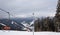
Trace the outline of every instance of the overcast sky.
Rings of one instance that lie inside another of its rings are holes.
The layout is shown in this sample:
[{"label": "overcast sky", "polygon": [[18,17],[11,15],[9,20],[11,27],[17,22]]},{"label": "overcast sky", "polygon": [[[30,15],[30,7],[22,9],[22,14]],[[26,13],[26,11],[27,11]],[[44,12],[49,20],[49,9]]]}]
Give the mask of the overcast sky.
[{"label": "overcast sky", "polygon": [[[56,11],[57,3],[58,0],[0,0],[0,8],[1,8],[7,11],[8,13],[9,11],[12,16],[13,14],[13,17],[31,17],[33,12],[36,14],[34,15],[38,17],[39,15],[40,17],[43,16],[54,16]],[[0,18],[7,17],[8,17],[8,14],[3,11],[0,10]]]}]

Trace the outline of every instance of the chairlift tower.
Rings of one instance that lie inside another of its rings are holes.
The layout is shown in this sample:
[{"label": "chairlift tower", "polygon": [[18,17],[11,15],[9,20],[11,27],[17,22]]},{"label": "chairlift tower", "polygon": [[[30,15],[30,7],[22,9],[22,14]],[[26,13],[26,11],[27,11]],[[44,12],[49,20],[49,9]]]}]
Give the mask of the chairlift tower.
[{"label": "chairlift tower", "polygon": [[1,8],[0,9],[0,10],[6,12],[8,14],[8,18],[10,21],[10,13],[6,11]]}]

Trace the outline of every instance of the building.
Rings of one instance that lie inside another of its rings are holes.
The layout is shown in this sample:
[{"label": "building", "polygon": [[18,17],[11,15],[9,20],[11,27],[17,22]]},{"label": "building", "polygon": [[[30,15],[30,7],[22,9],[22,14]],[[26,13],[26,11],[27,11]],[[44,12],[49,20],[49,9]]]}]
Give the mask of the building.
[{"label": "building", "polygon": [[5,26],[1,29],[6,30],[10,30],[12,28],[8,26]]}]

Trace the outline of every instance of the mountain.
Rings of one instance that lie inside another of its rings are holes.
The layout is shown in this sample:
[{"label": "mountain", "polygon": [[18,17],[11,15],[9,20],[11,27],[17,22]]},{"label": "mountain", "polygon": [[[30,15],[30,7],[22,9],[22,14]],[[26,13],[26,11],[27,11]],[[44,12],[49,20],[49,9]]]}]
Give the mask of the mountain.
[{"label": "mountain", "polygon": [[[17,28],[17,30],[19,30],[22,31],[24,29],[25,26],[23,24],[20,23],[24,21],[28,24],[30,24],[30,22],[32,22],[33,21],[33,18],[11,18],[9,21],[8,19],[0,19],[0,23],[4,24],[11,27],[11,30],[16,30],[16,28]],[[1,25],[1,24],[0,24]],[[18,28],[17,27],[18,27]]]}]

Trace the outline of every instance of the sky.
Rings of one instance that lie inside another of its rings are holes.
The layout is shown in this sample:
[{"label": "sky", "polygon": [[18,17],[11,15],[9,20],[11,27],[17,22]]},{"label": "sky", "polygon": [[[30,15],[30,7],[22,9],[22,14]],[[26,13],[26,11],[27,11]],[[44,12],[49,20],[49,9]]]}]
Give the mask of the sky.
[{"label": "sky", "polygon": [[[10,13],[11,14],[10,17],[31,17],[32,15],[33,12],[35,14],[33,15],[37,17],[48,16],[54,16],[56,12],[57,5],[57,1],[59,0],[0,0],[0,8],[1,8],[6,11]],[[8,18],[8,14],[5,12],[1,10],[0,11],[0,18]]]}]

